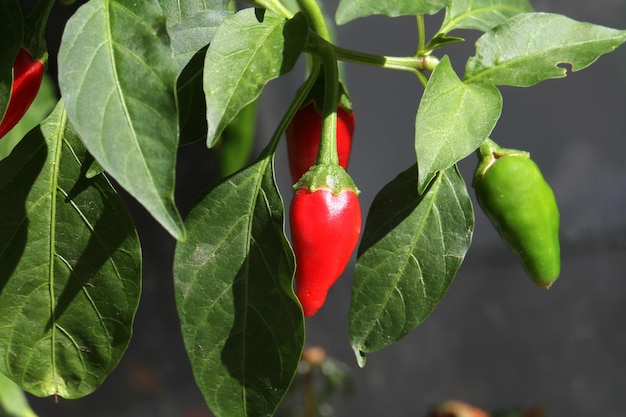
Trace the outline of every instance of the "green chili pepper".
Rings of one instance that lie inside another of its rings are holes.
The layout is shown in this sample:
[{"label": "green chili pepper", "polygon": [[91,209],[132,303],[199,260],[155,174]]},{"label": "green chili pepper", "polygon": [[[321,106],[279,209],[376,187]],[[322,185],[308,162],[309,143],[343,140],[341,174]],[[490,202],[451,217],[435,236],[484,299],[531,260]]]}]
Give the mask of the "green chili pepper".
[{"label": "green chili pepper", "polygon": [[488,140],[479,148],[480,161],[474,175],[473,185],[479,204],[504,241],[519,258],[526,272],[538,286],[548,289],[558,277],[560,272],[559,213],[554,193],[543,177],[539,168],[526,152],[499,148],[492,140]]}]

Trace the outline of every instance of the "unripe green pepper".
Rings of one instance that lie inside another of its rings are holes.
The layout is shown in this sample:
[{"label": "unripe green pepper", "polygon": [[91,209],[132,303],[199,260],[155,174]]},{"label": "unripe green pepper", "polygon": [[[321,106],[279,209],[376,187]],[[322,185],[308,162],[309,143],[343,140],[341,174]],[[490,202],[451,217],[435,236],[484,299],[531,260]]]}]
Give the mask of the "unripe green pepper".
[{"label": "unripe green pepper", "polygon": [[232,174],[244,167],[248,162],[254,147],[254,141],[256,130],[256,124],[258,103],[256,100],[243,108],[238,114],[223,130],[220,140],[214,148],[218,172],[222,178]]},{"label": "unripe green pepper", "polygon": [[475,173],[473,184],[479,204],[504,241],[519,258],[526,272],[537,285],[543,288],[549,288],[558,277],[560,272],[559,213],[554,193],[543,177],[539,168],[526,152],[502,149],[489,139],[479,149],[480,161]]}]

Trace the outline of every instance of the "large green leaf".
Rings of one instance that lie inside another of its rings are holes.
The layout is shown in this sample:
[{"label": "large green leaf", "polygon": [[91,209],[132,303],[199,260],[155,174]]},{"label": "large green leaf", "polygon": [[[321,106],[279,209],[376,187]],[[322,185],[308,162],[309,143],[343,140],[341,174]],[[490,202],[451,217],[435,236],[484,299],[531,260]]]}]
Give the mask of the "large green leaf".
[{"label": "large green leaf", "polygon": [[502,24],[508,19],[515,15],[533,11],[532,7],[528,0],[454,0],[446,10],[446,14],[439,33],[448,33],[454,29],[474,29],[486,32]]},{"label": "large green leaf", "polygon": [[613,29],[588,23],[579,22],[558,14],[538,13],[524,13],[511,18],[504,24],[481,36],[476,43],[476,55],[468,60],[464,79],[469,82],[481,81],[499,85],[522,86],[530,86],[547,79],[566,77],[567,71],[563,64],[570,66],[573,72],[587,67],[604,54],[612,51],[626,40],[626,31]]},{"label": "large green leaf", "polygon": [[281,16],[268,11],[248,7],[227,20],[218,29],[206,53],[204,75],[204,89],[206,98],[208,127],[207,146],[214,146],[226,125],[246,106],[257,98],[266,84],[273,79],[290,71],[295,64],[303,49],[307,35],[307,25],[305,17],[301,14],[296,14],[293,18],[288,20]]},{"label": "large green leaf", "polygon": [[0,164],[0,293],[0,370],[27,391],[39,396],[57,395],[67,398],[81,397],[95,390],[117,364],[130,340],[134,315],[138,306],[141,283],[141,249],[132,221],[121,200],[103,174],[87,180],[84,174],[91,159],[67,121],[63,105],[59,104],[42,126],[31,131]]},{"label": "large green leaf", "polygon": [[429,315],[445,294],[469,248],[473,231],[474,217],[471,202],[465,183],[455,166],[439,173],[424,195],[417,192],[417,167],[414,165],[385,186],[376,197],[369,211],[357,260],[349,317],[350,340],[360,366],[365,365],[365,353],[376,351],[401,339],[423,321]]},{"label": "large green leaf", "polygon": [[178,62],[180,71],[187,64],[194,54],[210,43],[218,27],[224,19],[233,13],[227,10],[229,0],[208,0],[204,1],[182,0],[159,0],[167,18],[168,32],[171,38],[172,50]]},{"label": "large green leaf", "polygon": [[59,85],[67,106],[68,117],[91,153],[105,170],[149,211],[156,220],[177,239],[184,239],[184,226],[174,202],[176,152],[178,145],[178,117],[175,93],[178,66],[170,49],[163,13],[156,0],[137,2],[126,0],[92,0],[79,8],[66,25],[59,54]]},{"label": "large green leaf", "polygon": [[447,169],[473,152],[489,136],[501,114],[502,98],[498,89],[491,84],[474,83],[470,84],[460,81],[446,56],[441,61],[432,74],[420,103],[416,117],[415,147],[419,169],[419,193],[423,192],[437,171]]},{"label": "large green leaf", "polygon": [[17,0],[3,0],[0,4],[0,51],[2,51],[0,55],[0,121],[1,121],[8,105],[10,96],[13,79],[13,67],[14,59],[18,52],[22,43],[23,37],[23,19],[20,6]]},{"label": "large green leaf", "polygon": [[369,0],[340,0],[335,17],[337,24],[344,24],[355,19],[369,16],[377,14],[385,15],[390,17],[407,16],[414,16],[420,14],[433,14],[441,10],[449,4],[452,0],[399,0],[391,1]]},{"label": "large green leaf", "polygon": [[271,416],[288,388],[296,371],[304,341],[304,325],[302,312],[292,287],[294,264],[293,254],[284,235],[284,207],[273,177],[273,155],[260,160],[215,186],[198,202],[185,222],[190,234],[186,242],[179,242],[176,248],[174,270],[176,299],[183,337],[197,383],[213,413],[218,417],[258,417]]}]

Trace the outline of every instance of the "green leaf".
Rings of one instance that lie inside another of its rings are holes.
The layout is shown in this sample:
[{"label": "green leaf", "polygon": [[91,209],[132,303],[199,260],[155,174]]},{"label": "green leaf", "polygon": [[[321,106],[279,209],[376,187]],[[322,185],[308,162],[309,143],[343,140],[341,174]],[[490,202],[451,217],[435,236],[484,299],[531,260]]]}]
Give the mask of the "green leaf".
[{"label": "green leaf", "polygon": [[340,0],[335,17],[337,24],[341,25],[349,22],[355,19],[369,16],[377,14],[384,15],[391,17],[406,16],[414,16],[420,14],[435,14],[449,4],[452,0],[399,0],[391,1],[369,0]]},{"label": "green leaf", "polygon": [[302,312],[292,287],[294,264],[293,254],[284,233],[284,207],[273,177],[273,154],[261,159],[212,188],[191,211],[186,221],[190,237],[177,245],[174,262],[175,293],[183,337],[197,383],[213,413],[219,417],[256,417],[271,416],[287,390],[296,372],[304,340],[304,322]]},{"label": "green leaf", "polygon": [[2,120],[9,102],[13,80],[13,68],[14,60],[22,44],[23,36],[23,19],[20,4],[15,0],[3,0],[0,4],[0,51],[3,51],[0,55],[0,121]]},{"label": "green leaf", "polygon": [[603,54],[610,52],[626,41],[626,31],[613,29],[588,23],[578,22],[562,15],[543,13],[525,13],[513,17],[504,24],[481,36],[476,43],[477,55],[467,60],[465,80],[469,82],[481,81],[499,85],[522,86],[530,86],[547,79],[566,77],[567,70],[562,64],[570,65],[572,71],[578,71],[590,65]]},{"label": "green leaf", "polygon": [[0,416],[11,417],[38,417],[36,415],[29,405],[26,396],[17,384],[1,373],[0,374]]},{"label": "green leaf", "polygon": [[227,10],[229,0],[208,0],[204,1],[176,0],[159,0],[167,19],[168,30],[171,40],[173,53],[179,65],[181,71],[191,59],[195,53],[207,46],[211,41],[218,27],[224,19],[233,13]]},{"label": "green leaf", "polygon": [[89,151],[109,174],[148,210],[155,219],[175,238],[184,239],[185,233],[184,226],[174,202],[176,152],[178,145],[178,117],[175,93],[178,65],[172,56],[165,28],[165,19],[159,5],[153,0],[139,2],[106,0],[92,0],[79,8],[66,25],[59,54],[59,85],[66,103],[68,116]]},{"label": "green leaf", "polygon": [[55,106],[58,100],[56,90],[54,83],[49,75],[45,73],[39,90],[35,99],[22,118],[0,141],[0,160],[4,159],[12,150],[15,146],[28,132],[41,123],[50,113]]},{"label": "green leaf", "polygon": [[204,89],[206,98],[208,129],[207,144],[210,148],[215,145],[224,127],[247,105],[258,97],[267,83],[291,70],[302,52],[307,35],[307,25],[305,17],[300,13],[288,20],[271,12],[252,8],[247,8],[227,19],[218,29],[206,55],[204,74]]},{"label": "green leaf", "polygon": [[385,186],[375,198],[370,209],[359,250],[356,266],[349,317],[350,340],[360,366],[365,365],[365,353],[376,351],[399,340],[425,320],[445,294],[470,246],[474,222],[473,210],[466,186],[456,166],[439,173],[424,194],[417,193],[417,167],[414,165]]},{"label": "green leaf", "polygon": [[464,38],[448,36],[442,33],[439,33],[430,40],[426,46],[425,44],[424,50],[429,51],[444,47],[451,44],[465,41]]},{"label": "green leaf", "polygon": [[419,170],[418,192],[422,193],[437,172],[448,168],[469,155],[489,136],[501,114],[502,98],[498,88],[488,84],[468,84],[460,81],[451,66],[449,58],[445,56],[434,70],[421,100],[416,117],[416,129],[415,146]]},{"label": "green leaf", "polygon": [[141,248],[132,220],[121,200],[103,175],[88,179],[84,175],[87,168],[84,162],[90,159],[80,140],[67,121],[62,102],[40,128],[34,129],[18,144],[9,157],[0,162],[0,302],[0,371],[16,382],[21,388],[38,396],[56,395],[67,398],[81,397],[96,389],[117,364],[130,340],[133,320],[139,301],[141,281]]},{"label": "green leaf", "polygon": [[528,0],[454,0],[446,10],[446,14],[439,33],[446,34],[455,29],[474,29],[486,32],[502,24],[508,19],[518,14],[534,11]]}]

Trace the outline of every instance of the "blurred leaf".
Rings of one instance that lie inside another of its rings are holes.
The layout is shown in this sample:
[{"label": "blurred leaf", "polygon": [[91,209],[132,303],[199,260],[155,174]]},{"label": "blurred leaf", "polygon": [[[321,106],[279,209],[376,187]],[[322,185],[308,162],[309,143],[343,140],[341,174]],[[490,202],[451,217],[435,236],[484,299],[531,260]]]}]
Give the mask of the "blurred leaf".
[{"label": "blurred leaf", "polygon": [[141,282],[141,249],[133,223],[121,200],[103,175],[86,180],[84,162],[90,159],[80,140],[67,121],[64,108],[61,102],[40,128],[32,130],[0,164],[0,293],[0,370],[27,391],[39,396],[58,395],[67,398],[81,397],[96,389],[117,364],[130,340],[134,315],[138,305]]},{"label": "blurred leaf", "polygon": [[498,89],[490,84],[468,84],[460,81],[451,66],[449,58],[445,56],[435,69],[428,83],[420,103],[416,117],[416,131],[415,146],[419,170],[419,183],[418,190],[421,194],[438,171],[447,169],[472,153],[489,136],[501,114],[502,98]]},{"label": "blurred leaf", "polygon": [[369,16],[377,14],[385,15],[390,17],[407,16],[414,16],[420,14],[434,14],[448,5],[451,0],[399,0],[391,1],[369,0],[340,0],[336,13],[335,19],[338,25],[345,24],[355,19]]},{"label": "blurred leaf", "polygon": [[401,339],[423,321],[433,310],[445,294],[470,246],[474,223],[473,210],[466,186],[456,166],[438,173],[426,192],[420,195],[417,190],[417,168],[415,165],[399,175],[379,192],[371,205],[358,253],[349,314],[350,341],[360,367],[365,365],[365,353],[379,350]]},{"label": "blurred leaf", "polygon": [[525,13],[513,17],[504,24],[481,36],[476,43],[476,56],[470,58],[467,62],[464,80],[468,82],[486,82],[497,85],[530,86],[547,79],[565,77],[568,71],[563,65],[571,66],[572,72],[586,68],[603,54],[610,52],[626,41],[626,31],[613,29],[588,23],[581,23],[561,15],[544,13]]},{"label": "blurred leaf", "polygon": [[212,147],[217,142],[222,131],[241,110],[259,96],[264,86],[270,81],[288,72],[292,69],[301,53],[307,36],[307,24],[303,14],[296,14],[293,18],[288,20],[271,12],[252,8],[247,8],[237,13],[226,21],[218,30],[206,53],[204,75],[204,89],[206,98],[208,127],[207,146]]},{"label": "blurred leaf", "polygon": [[17,384],[1,373],[0,374],[0,416],[9,417],[38,417],[30,407],[26,396]]},{"label": "blurred leaf", "polygon": [[304,322],[302,312],[293,290],[294,258],[284,233],[283,204],[273,177],[273,154],[263,158],[216,185],[194,207],[186,220],[188,239],[177,244],[174,262],[175,294],[183,337],[197,384],[214,414],[220,417],[249,417],[272,416],[295,375],[304,342]]},{"label": "blurred leaf", "polygon": [[89,151],[110,175],[148,210],[153,217],[175,238],[184,240],[185,230],[174,200],[176,154],[178,146],[178,116],[175,91],[178,66],[172,55],[165,27],[165,18],[156,0],[146,0],[138,3],[127,0],[92,0],[79,8],[66,25],[59,54],[59,82],[62,95],[66,101],[68,117]]}]

